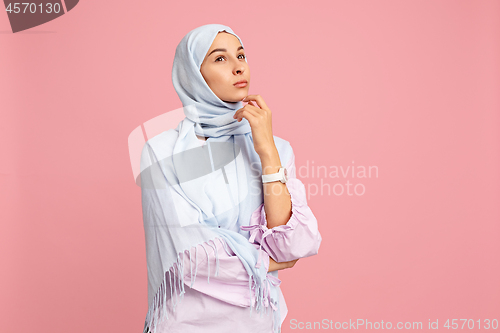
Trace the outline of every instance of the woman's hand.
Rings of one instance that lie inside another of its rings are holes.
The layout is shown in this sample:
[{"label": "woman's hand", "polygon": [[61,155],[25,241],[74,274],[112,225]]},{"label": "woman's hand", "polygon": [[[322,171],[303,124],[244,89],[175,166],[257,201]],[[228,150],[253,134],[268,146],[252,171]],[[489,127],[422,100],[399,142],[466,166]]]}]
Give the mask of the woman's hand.
[{"label": "woman's hand", "polygon": [[[260,156],[276,149],[272,131],[272,124],[271,111],[267,106],[263,99],[260,95],[249,95],[243,99],[242,102],[249,102],[244,107],[236,111],[233,118],[238,119],[239,123],[244,117],[250,123],[255,151]],[[253,105],[249,101],[255,101],[258,107]]]},{"label": "woman's hand", "polygon": [[280,270],[288,268],[292,268],[299,259],[293,260],[294,261],[283,262],[279,263],[274,260],[270,257],[268,258],[270,259],[268,272],[274,271],[276,270]]}]

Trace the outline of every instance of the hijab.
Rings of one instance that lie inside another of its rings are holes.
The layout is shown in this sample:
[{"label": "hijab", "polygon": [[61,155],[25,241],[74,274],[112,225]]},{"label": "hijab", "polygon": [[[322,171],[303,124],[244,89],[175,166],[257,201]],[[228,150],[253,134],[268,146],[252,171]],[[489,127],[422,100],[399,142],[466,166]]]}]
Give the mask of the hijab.
[{"label": "hijab", "polygon": [[[224,31],[237,37],[243,47],[241,39],[227,26],[216,24],[209,24],[194,29],[182,38],[176,49],[172,71],[173,85],[182,103],[185,117],[174,129],[167,130],[149,140],[144,146],[141,158],[141,184],[143,215],[145,233],[148,276],[148,310],[144,329],[154,333],[159,323],[168,319],[166,306],[176,306],[184,294],[183,272],[184,256],[194,256],[196,262],[197,244],[215,244],[214,238],[222,238],[240,260],[249,276],[249,292],[255,291],[255,303],[249,308],[250,316],[253,308],[258,312],[272,310],[275,333],[281,332],[279,281],[277,271],[268,272],[261,263],[261,252],[249,240],[249,231],[244,230],[249,224],[252,213],[264,202],[262,182],[262,168],[259,157],[254,148],[250,124],[245,118],[240,122],[233,118],[234,113],[244,106],[242,102],[225,102],[213,93],[200,72],[200,67],[211,45],[218,33]],[[278,152],[286,151],[287,141],[274,137]],[[196,267],[190,267],[191,277],[191,287],[196,277]],[[206,144],[201,146],[197,135],[208,137]],[[218,275],[218,259],[216,256],[216,265],[214,276]]]}]

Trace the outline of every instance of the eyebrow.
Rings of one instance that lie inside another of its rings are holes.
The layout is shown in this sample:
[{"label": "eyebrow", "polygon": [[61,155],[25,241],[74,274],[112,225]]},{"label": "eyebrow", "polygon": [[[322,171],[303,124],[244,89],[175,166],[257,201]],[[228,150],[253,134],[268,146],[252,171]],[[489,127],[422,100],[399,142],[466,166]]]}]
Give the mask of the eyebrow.
[{"label": "eyebrow", "polygon": [[[217,52],[227,52],[227,49],[223,48],[218,48],[213,50],[208,54],[207,59],[212,53]],[[241,46],[236,50],[238,51],[245,48],[242,47],[244,46]]]}]

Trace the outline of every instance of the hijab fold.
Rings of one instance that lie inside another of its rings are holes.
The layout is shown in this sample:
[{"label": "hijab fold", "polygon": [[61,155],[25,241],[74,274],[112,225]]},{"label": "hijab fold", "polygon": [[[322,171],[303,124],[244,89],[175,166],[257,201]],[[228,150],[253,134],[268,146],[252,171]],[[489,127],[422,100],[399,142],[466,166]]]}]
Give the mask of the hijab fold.
[{"label": "hijab fold", "polygon": [[[265,266],[258,263],[260,252],[249,241],[249,233],[240,227],[249,225],[251,214],[264,202],[261,177],[262,171],[260,160],[254,149],[250,125],[245,118],[240,122],[233,118],[235,111],[243,107],[243,102],[232,103],[223,101],[214,94],[200,73],[200,66],[218,32],[225,31],[239,38],[229,27],[217,24],[208,24],[190,31],[177,46],[172,71],[173,85],[183,105],[185,117],[177,126],[154,137],[145,144],[141,158],[141,187],[148,274],[148,311],[143,332],[161,333],[156,331],[160,323],[168,319],[168,309],[174,309],[184,294],[183,271],[191,272],[191,287],[196,277],[197,266],[185,269],[183,256],[196,257],[197,244],[211,244],[215,238],[222,238],[240,260],[249,276],[249,297],[254,289],[255,303],[249,308],[250,316],[254,307],[258,312],[272,310],[275,333],[281,332],[279,281],[277,271],[267,273]],[[283,140],[275,141],[278,151],[283,151],[287,142]],[[209,138],[205,145],[201,145],[196,135]],[[218,275],[218,257],[215,265],[214,276]]]}]

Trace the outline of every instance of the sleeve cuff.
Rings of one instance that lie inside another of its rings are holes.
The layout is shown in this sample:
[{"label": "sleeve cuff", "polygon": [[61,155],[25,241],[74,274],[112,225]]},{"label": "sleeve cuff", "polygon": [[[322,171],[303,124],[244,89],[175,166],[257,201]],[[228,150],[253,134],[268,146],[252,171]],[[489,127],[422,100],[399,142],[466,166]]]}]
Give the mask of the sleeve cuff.
[{"label": "sleeve cuff", "polygon": [[317,254],[321,240],[321,236],[319,232],[316,218],[307,204],[305,188],[304,184],[296,178],[292,178],[286,183],[291,197],[292,209],[292,215],[287,223],[270,229],[267,227],[267,223],[264,204],[261,204],[252,215],[249,226],[242,226],[241,229],[250,231],[249,242],[261,245],[263,250],[273,259],[278,262],[291,261],[299,258],[303,258]]}]

